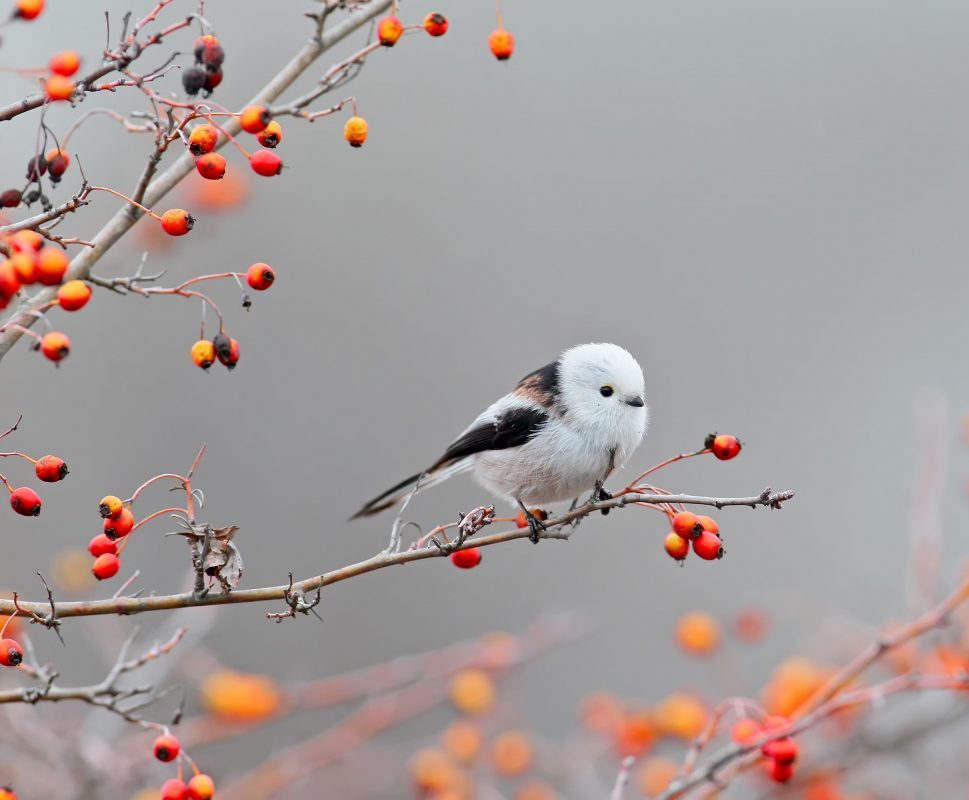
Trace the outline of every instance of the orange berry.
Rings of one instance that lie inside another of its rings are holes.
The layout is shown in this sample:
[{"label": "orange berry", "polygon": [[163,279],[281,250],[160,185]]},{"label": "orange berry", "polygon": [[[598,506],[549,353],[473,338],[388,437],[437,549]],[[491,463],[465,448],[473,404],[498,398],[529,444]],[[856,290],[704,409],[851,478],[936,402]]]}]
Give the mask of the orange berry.
[{"label": "orange berry", "polygon": [[688,556],[690,549],[689,542],[674,532],[670,532],[666,537],[664,541],[664,546],[667,553],[675,560],[681,562]]},{"label": "orange berry", "polygon": [[448,20],[441,13],[432,12],[426,16],[422,24],[426,32],[433,37],[438,37],[444,35],[448,29]]},{"label": "orange berry", "polygon": [[42,502],[38,494],[32,489],[28,487],[21,487],[13,490],[10,494],[10,505],[15,512],[23,516],[38,516],[41,510]]},{"label": "orange berry", "polygon": [[10,257],[9,262],[14,269],[21,284],[24,285],[31,285],[37,281],[36,270],[37,261],[35,252],[14,251]]},{"label": "orange berry", "polygon": [[56,363],[62,360],[68,356],[70,352],[71,343],[69,338],[66,334],[56,331],[52,331],[43,336],[40,344],[42,352],[46,358]]},{"label": "orange berry", "polygon": [[719,625],[713,617],[703,612],[691,612],[680,617],[677,623],[675,633],[678,644],[685,652],[698,656],[709,656],[719,647],[721,639]]},{"label": "orange berry", "polygon": [[400,19],[395,16],[383,17],[378,23],[377,30],[377,35],[381,44],[387,47],[392,47],[399,40],[403,33],[403,25]]},{"label": "orange berry", "polygon": [[353,116],[347,120],[344,130],[344,135],[346,140],[352,147],[359,148],[364,144],[368,134],[368,125],[364,118],[357,116]]},{"label": "orange berry", "polygon": [[466,764],[474,761],[480,752],[482,743],[482,735],[475,726],[468,722],[462,721],[456,721],[449,726],[442,732],[442,744],[446,752],[455,760]]},{"label": "orange berry", "polygon": [[534,746],[528,735],[522,731],[508,731],[498,736],[492,746],[491,757],[493,765],[497,773],[506,777],[515,777],[521,775],[531,767],[534,760]]},{"label": "orange berry", "polygon": [[614,733],[614,745],[617,752],[620,756],[639,756],[651,749],[657,738],[657,731],[650,714],[645,711],[632,711],[624,714]]},{"label": "orange berry", "polygon": [[36,18],[43,12],[45,4],[44,0],[17,0],[15,16],[27,20],[32,20]]},{"label": "orange berry", "polygon": [[475,567],[481,562],[482,557],[480,548],[474,547],[459,550],[451,554],[450,559],[455,566],[461,569],[470,569]]},{"label": "orange berry", "polygon": [[188,786],[188,794],[189,800],[211,800],[215,793],[215,783],[211,777],[202,773],[194,775],[189,781]]},{"label": "orange berry", "polygon": [[410,760],[408,767],[409,773],[420,796],[438,798],[443,797],[445,792],[454,786],[457,781],[458,771],[442,751],[432,748],[426,748],[415,753]]},{"label": "orange berry", "polygon": [[252,134],[257,134],[266,128],[271,120],[271,115],[264,105],[253,105],[245,108],[240,116],[240,124],[242,129]]},{"label": "orange berry", "polygon": [[161,218],[161,224],[166,233],[173,236],[179,236],[187,234],[194,227],[195,221],[194,217],[186,211],[182,209],[171,209],[164,212]]},{"label": "orange berry", "polygon": [[16,232],[11,235],[11,243],[15,250],[22,251],[36,251],[40,250],[44,243],[44,239],[36,230],[25,229]]},{"label": "orange berry", "polygon": [[696,515],[688,511],[684,511],[676,514],[673,518],[672,526],[675,533],[684,539],[688,540],[693,538],[702,530]]},{"label": "orange berry", "polygon": [[92,572],[95,578],[99,580],[104,580],[109,579],[117,574],[120,569],[120,560],[116,554],[107,552],[100,555],[96,558],[92,567]]},{"label": "orange berry", "polygon": [[167,764],[177,758],[180,752],[180,742],[176,737],[169,735],[161,735],[155,739],[153,746],[153,752],[156,759]]},{"label": "orange berry", "polygon": [[719,460],[729,460],[739,455],[742,448],[741,442],[735,437],[731,435],[712,435],[707,438],[707,446]]},{"label": "orange berry", "polygon": [[679,772],[679,766],[669,759],[661,757],[654,757],[645,761],[639,771],[637,781],[639,788],[646,797],[650,798],[659,796],[667,790],[670,784],[677,776]]},{"label": "orange berry", "polygon": [[18,800],[17,794],[11,786],[7,786],[3,787],[0,787],[0,800]]},{"label": "orange berry", "polygon": [[512,55],[514,48],[514,38],[511,33],[503,29],[497,29],[490,34],[489,41],[489,46],[493,54],[497,60],[502,61],[508,60]]},{"label": "orange berry", "polygon": [[238,673],[223,670],[210,675],[202,684],[201,693],[203,703],[208,710],[221,717],[239,720],[257,721],[272,716],[280,707],[282,698],[276,683],[268,676]]},{"label": "orange berry", "polygon": [[703,531],[707,531],[718,535],[720,530],[717,522],[712,517],[706,516],[698,516],[697,521],[700,525]]},{"label": "orange berry", "polygon": [[226,159],[221,155],[215,152],[211,152],[198,157],[195,162],[198,173],[204,178],[208,180],[219,180],[225,175],[226,169]]},{"label": "orange berry", "polygon": [[273,283],[275,279],[275,274],[273,269],[267,264],[261,262],[257,262],[248,268],[246,275],[248,285],[255,290],[260,291],[267,290]]},{"label": "orange berry", "polygon": [[59,284],[62,280],[70,263],[67,254],[59,247],[50,246],[42,248],[37,255],[36,270],[36,279],[45,286],[51,286]]},{"label": "orange berry", "polygon": [[263,149],[253,153],[250,158],[250,163],[253,170],[258,174],[267,177],[275,176],[280,174],[283,168],[283,163],[280,157],[272,151]]},{"label": "orange berry", "polygon": [[735,723],[731,729],[731,739],[738,744],[745,744],[759,737],[763,732],[761,725],[751,718],[742,718]]},{"label": "orange berry", "polygon": [[485,714],[491,710],[495,701],[495,688],[491,677],[483,671],[472,669],[468,669],[457,673],[451,681],[450,694],[453,704],[463,713],[474,715]]},{"label": "orange berry", "polygon": [[116,496],[105,496],[99,503],[99,512],[102,518],[118,519],[124,509],[123,501]]},{"label": "orange berry", "polygon": [[257,140],[263,147],[274,148],[281,142],[283,137],[281,125],[275,120],[271,120],[264,129],[257,134]]},{"label": "orange berry", "polygon": [[130,533],[133,528],[135,522],[133,514],[128,508],[123,508],[116,518],[105,518],[103,525],[103,533],[110,539],[122,538]]},{"label": "orange berry", "polygon": [[46,482],[57,482],[65,478],[69,471],[65,462],[59,457],[52,455],[46,455],[36,461],[35,468],[35,473],[39,480]]},{"label": "orange berry", "polygon": [[84,307],[88,302],[91,296],[92,291],[89,285],[83,281],[79,280],[71,280],[59,287],[57,296],[60,307],[66,311],[75,311]]},{"label": "orange berry", "polygon": [[698,537],[692,540],[693,551],[701,558],[705,560],[716,560],[722,558],[725,552],[720,538],[715,534],[708,531],[704,530]]},{"label": "orange berry", "polygon": [[[516,527],[520,529],[529,527],[527,516],[524,511],[519,511],[516,517]],[[541,521],[548,519],[548,513],[542,509],[536,508],[530,510],[531,515]]]},{"label": "orange berry", "polygon": [[688,741],[693,739],[703,731],[707,723],[708,713],[702,702],[692,695],[681,693],[676,693],[669,696],[655,709],[654,718],[657,729],[663,734],[677,737]]},{"label": "orange berry", "polygon": [[92,538],[88,547],[90,554],[96,558],[104,554],[108,554],[117,555],[117,542],[109,538],[102,533]]},{"label": "orange berry", "polygon": [[45,83],[45,91],[47,96],[50,101],[65,101],[70,99],[74,93],[75,89],[75,83],[68,78],[62,75],[54,74],[47,79]]},{"label": "orange berry", "polygon": [[216,128],[211,125],[204,124],[193,128],[189,136],[189,148],[192,153],[197,156],[203,155],[214,150],[218,142],[218,132]]},{"label": "orange berry", "polygon": [[80,66],[80,57],[76,51],[63,51],[54,55],[49,62],[49,67],[52,72],[67,77],[74,75],[78,70]]},{"label": "orange berry", "polygon": [[828,677],[828,671],[820,668],[809,660],[802,658],[790,658],[781,663],[769,679],[763,692],[763,704],[769,713],[785,717],[793,713],[818,691]]},{"label": "orange berry", "polygon": [[215,361],[216,357],[214,345],[209,340],[199,340],[191,347],[191,357],[196,366],[204,370],[208,370]]},{"label": "orange berry", "polygon": [[187,785],[182,779],[174,778],[167,781],[162,785],[159,800],[189,800],[190,797]]},{"label": "orange berry", "polygon": [[0,639],[0,665],[17,667],[23,661],[23,651],[20,645],[15,640],[8,638]]}]

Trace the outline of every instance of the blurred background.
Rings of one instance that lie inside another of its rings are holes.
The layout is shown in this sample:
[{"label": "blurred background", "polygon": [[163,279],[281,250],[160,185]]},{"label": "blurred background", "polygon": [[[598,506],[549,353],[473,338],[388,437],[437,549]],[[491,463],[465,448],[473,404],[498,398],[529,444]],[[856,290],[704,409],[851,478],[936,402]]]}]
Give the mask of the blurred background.
[{"label": "blurred background", "polygon": [[[208,522],[238,525],[247,587],[283,583],[369,557],[386,545],[392,515],[348,524],[361,502],[431,462],[486,404],[573,343],[611,340],[629,349],[645,368],[652,423],[626,477],[674,453],[698,448],[709,431],[733,432],[746,443],[740,459],[676,464],[656,480],[670,490],[715,495],[754,495],[767,485],[799,492],[782,512],[729,508],[718,515],[728,552],[723,561],[675,566],[661,549],[666,527],[659,516],[630,510],[585,522],[571,541],[487,548],[481,567],[467,573],[438,560],[380,572],[325,590],[317,620],[269,624],[260,605],[200,613],[208,649],[232,668],[298,682],[501,630],[520,631],[548,611],[576,611],[592,625],[589,636],[549,654],[515,677],[511,690],[522,723],[550,737],[574,727],[579,700],[595,688],[652,701],[680,686],[719,696],[757,690],[776,663],[834,615],[873,624],[905,615],[911,488],[918,444],[914,410],[920,399],[954,420],[969,394],[965,365],[969,162],[966,156],[969,7],[957,2],[618,2],[588,5],[506,0],[503,20],[518,44],[512,60],[497,64],[486,45],[496,17],[492,3],[442,0],[433,8],[402,2],[400,16],[409,24],[435,9],[451,20],[446,37],[408,36],[392,50],[376,52],[350,88],[371,131],[364,148],[352,151],[342,138],[343,114],[308,124],[284,118],[283,176],[263,181],[228,150],[229,168],[246,177],[246,202],[226,212],[194,206],[202,179],[193,173],[166,206],[189,207],[199,219],[191,236],[162,242],[143,224],[96,267],[99,275],[130,275],[147,249],[149,270],[166,269],[165,284],[267,260],[279,279],[245,314],[229,283],[212,289],[243,352],[237,370],[201,373],[188,358],[199,328],[197,303],[175,298],[120,297],[99,289],[85,313],[52,316],[73,340],[73,354],[57,370],[21,342],[0,368],[0,428],[25,415],[10,448],[62,455],[72,470],[66,483],[48,488],[39,520],[0,514],[6,547],[0,585],[39,599],[38,567],[48,572],[98,531],[97,500],[108,492],[125,496],[151,474],[187,468],[202,442],[209,447],[198,474]],[[204,10],[226,48],[225,79],[213,99],[239,108],[309,36],[308,3],[209,2]],[[50,3],[45,18],[5,29],[0,57],[7,66],[42,65],[53,52],[72,47],[94,64],[104,43],[104,8],[117,20],[132,2]],[[749,606],[767,610],[774,627],[764,644],[729,652],[731,667],[712,670],[677,651],[671,633],[678,613],[701,608],[724,620]],[[105,118],[88,122],[71,144],[91,181],[129,191],[151,144]],[[41,659],[54,659],[68,683],[98,678],[132,620],[93,620],[66,624],[67,651],[44,631],[32,634]],[[123,577],[140,568],[138,585],[158,594],[184,589],[190,580],[184,547],[161,521],[140,534],[126,553]],[[407,513],[426,529],[490,498],[464,477],[418,496]],[[951,581],[965,552],[961,482],[967,463],[959,451],[947,480],[943,573]],[[0,125],[0,183],[18,185],[33,145],[35,116]],[[118,206],[103,194],[59,230],[86,239]],[[228,775],[277,742],[249,742],[208,755]],[[366,41],[363,31],[323,59],[287,97],[309,88],[328,65]],[[84,107],[137,108],[134,92],[86,98]],[[31,79],[4,73],[2,96],[9,102],[32,89]],[[54,107],[47,120],[61,134],[77,112]],[[97,584],[60,597],[108,597],[117,586]],[[319,728],[309,715],[286,730],[294,737]],[[406,734],[416,738],[441,726],[425,719]],[[162,86],[180,93],[180,75],[172,72]],[[388,785],[381,796],[406,797],[409,790]],[[72,169],[55,200],[73,192]],[[176,0],[170,21],[193,6]],[[188,55],[191,34],[174,45]]]}]

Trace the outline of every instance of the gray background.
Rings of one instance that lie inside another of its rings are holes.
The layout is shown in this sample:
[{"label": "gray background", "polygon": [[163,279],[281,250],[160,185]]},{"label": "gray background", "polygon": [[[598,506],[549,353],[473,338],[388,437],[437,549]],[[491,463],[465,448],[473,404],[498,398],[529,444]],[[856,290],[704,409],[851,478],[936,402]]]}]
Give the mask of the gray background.
[{"label": "gray background", "polygon": [[[122,298],[99,291],[84,313],[52,316],[72,337],[75,351],[59,370],[21,344],[1,365],[0,424],[25,413],[22,431],[8,443],[37,454],[55,451],[71,464],[69,481],[48,489],[39,521],[0,514],[5,549],[0,584],[38,595],[32,571],[60,548],[84,545],[97,529],[96,502],[107,491],[126,495],[144,476],[187,466],[202,441],[210,447],[199,474],[211,522],[240,524],[246,586],[266,585],[365,558],[385,545],[390,518],[345,523],[362,501],[426,464],[487,404],[527,372],[576,342],[603,340],[624,344],[645,367],[652,426],[633,468],[697,446],[709,430],[735,431],[747,445],[740,460],[674,466],[661,482],[670,489],[727,495],[790,487],[800,494],[783,512],[723,511],[728,558],[676,569],[661,551],[665,527],[655,515],[630,511],[586,523],[571,543],[516,544],[488,550],[481,568],[465,574],[440,561],[381,572],[326,591],[322,607],[327,624],[266,625],[257,606],[224,610],[209,642],[232,666],[297,679],[323,675],[495,629],[520,629],[546,609],[579,609],[597,623],[593,636],[544,660],[517,683],[523,722],[549,732],[572,726],[579,697],[599,686],[650,701],[679,686],[700,686],[713,695],[756,688],[772,665],[832,613],[875,622],[903,613],[907,554],[906,519],[916,442],[912,403],[924,385],[938,386],[958,413],[965,401],[967,202],[966,5],[958,2],[731,2],[506,3],[505,21],[519,45],[510,63],[496,64],[485,47],[495,17],[490,3],[441,0],[452,29],[441,41],[416,36],[373,57],[351,89],[372,129],[365,148],[353,152],[342,139],[343,116],[307,125],[284,119],[286,172],[274,181],[254,179],[252,201],[232,215],[199,214],[197,230],[148,262],[169,270],[168,281],[269,260],[280,278],[246,315],[229,284],[213,289],[243,350],[237,371],[202,374],[187,359],[197,332],[197,306],[175,298]],[[226,80],[214,99],[237,107],[306,39],[305,5],[210,2],[205,10],[227,48]],[[671,644],[672,621],[681,610],[706,607],[725,618],[749,604],[770,604],[777,624],[768,644],[738,653],[743,681],[689,662]],[[8,28],[1,54],[5,64],[41,63],[60,47],[78,47],[91,64],[103,39],[102,4],[54,2],[36,29]],[[92,181],[126,189],[149,144],[95,119],[73,140]],[[124,563],[159,593],[182,588],[187,570],[181,545],[161,537],[162,523],[134,541]],[[463,478],[415,500],[411,516],[428,526],[488,498]],[[20,181],[36,117],[0,126],[3,182]],[[963,555],[959,452],[947,507],[947,561]],[[103,195],[62,229],[87,236],[117,205]],[[135,242],[114,249],[98,268],[99,274],[131,274],[141,251]],[[3,75],[5,99],[27,91],[27,80]],[[86,658],[63,672],[82,679],[102,668]],[[131,108],[133,92],[85,102]],[[63,658],[50,637],[40,637],[43,656]],[[70,113],[55,108],[49,118],[62,133]],[[418,21],[427,9],[406,3],[404,21]],[[69,637],[83,640],[85,622],[70,625]],[[249,167],[227,151],[231,170]]]}]

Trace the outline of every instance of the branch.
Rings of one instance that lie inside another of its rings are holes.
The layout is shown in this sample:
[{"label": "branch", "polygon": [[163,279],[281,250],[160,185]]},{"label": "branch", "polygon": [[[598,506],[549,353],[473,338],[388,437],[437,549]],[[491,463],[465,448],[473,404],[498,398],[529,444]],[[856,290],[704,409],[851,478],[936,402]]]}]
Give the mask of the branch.
[{"label": "branch", "polygon": [[[307,593],[375,571],[416,561],[447,556],[440,547],[431,545],[424,548],[391,553],[384,552],[363,561],[290,584],[198,596],[192,592],[178,594],[141,597],[122,597],[91,601],[76,601],[57,604],[57,618],[109,615],[126,615],[190,607],[234,604],[284,600],[294,592]],[[774,492],[766,489],[758,495],[750,497],[728,498],[703,497],[694,495],[632,492],[594,503],[588,503],[546,521],[546,530],[538,533],[541,539],[569,539],[573,531],[562,528],[600,510],[621,509],[634,504],[678,503],[716,507],[741,506],[779,508],[782,503],[795,497],[793,491]],[[532,532],[526,527],[469,539],[462,547],[485,547],[528,538]],[[27,612],[36,611],[40,613],[49,608],[48,603],[29,603],[20,601],[19,606]],[[11,600],[0,600],[0,614],[12,614],[15,609]]]}]

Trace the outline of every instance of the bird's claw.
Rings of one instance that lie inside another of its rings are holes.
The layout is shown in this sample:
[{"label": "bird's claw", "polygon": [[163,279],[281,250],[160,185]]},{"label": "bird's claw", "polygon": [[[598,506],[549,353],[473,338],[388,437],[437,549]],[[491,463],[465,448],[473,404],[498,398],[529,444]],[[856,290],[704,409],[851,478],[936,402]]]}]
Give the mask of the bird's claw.
[{"label": "bird's claw", "polygon": [[[612,499],[613,495],[604,489],[600,487],[597,493],[597,501],[603,501]],[[603,516],[608,515],[611,509],[609,508],[604,508],[599,510]]]},{"label": "bird's claw", "polygon": [[533,544],[537,544],[539,542],[541,532],[547,531],[547,527],[543,521],[529,511],[526,510],[526,518],[530,532],[529,539]]}]

